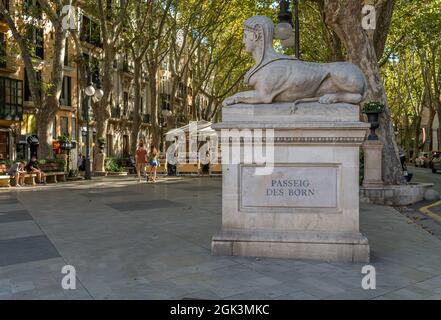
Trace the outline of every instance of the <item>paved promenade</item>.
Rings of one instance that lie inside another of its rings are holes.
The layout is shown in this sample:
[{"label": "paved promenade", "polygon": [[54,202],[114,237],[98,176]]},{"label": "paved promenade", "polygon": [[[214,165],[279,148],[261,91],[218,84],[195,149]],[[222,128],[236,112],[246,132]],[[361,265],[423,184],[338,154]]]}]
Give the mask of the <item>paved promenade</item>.
[{"label": "paved promenade", "polygon": [[[221,180],[217,178],[166,178],[155,184],[137,183],[133,178],[103,178],[92,180],[31,188],[0,190],[0,299],[441,299],[441,240],[434,236],[391,207],[361,205],[361,230],[369,239],[371,247],[371,263],[376,269],[376,290],[363,290],[361,286],[363,265],[235,257],[215,257],[210,255],[210,238],[221,226]],[[61,270],[65,264],[76,267],[77,290],[63,290],[61,286],[62,277]]]}]

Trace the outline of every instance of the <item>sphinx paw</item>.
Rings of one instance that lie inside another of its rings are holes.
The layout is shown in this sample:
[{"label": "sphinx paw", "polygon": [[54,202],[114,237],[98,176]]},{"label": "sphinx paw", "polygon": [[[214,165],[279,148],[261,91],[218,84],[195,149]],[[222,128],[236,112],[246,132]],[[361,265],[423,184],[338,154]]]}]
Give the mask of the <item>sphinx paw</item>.
[{"label": "sphinx paw", "polygon": [[230,97],[226,98],[223,102],[223,106],[228,106],[236,104],[236,99],[233,97]]},{"label": "sphinx paw", "polygon": [[319,103],[324,104],[329,104],[336,103],[338,100],[336,95],[334,94],[326,94],[319,98]]}]

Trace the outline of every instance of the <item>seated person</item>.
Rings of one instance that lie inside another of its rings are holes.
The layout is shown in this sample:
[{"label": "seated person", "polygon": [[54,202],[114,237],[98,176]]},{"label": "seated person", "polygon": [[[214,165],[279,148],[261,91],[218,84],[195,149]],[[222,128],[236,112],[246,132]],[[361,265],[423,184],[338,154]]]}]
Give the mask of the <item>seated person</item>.
[{"label": "seated person", "polygon": [[22,162],[16,162],[18,163],[14,163],[10,168],[8,172],[8,175],[14,178],[16,182],[16,185],[17,187],[24,186],[24,178],[25,174],[24,165]]},{"label": "seated person", "polygon": [[25,168],[28,173],[33,173],[37,174],[38,182],[44,184],[45,184],[44,174],[38,167],[38,162],[35,156],[33,156],[28,163]]}]

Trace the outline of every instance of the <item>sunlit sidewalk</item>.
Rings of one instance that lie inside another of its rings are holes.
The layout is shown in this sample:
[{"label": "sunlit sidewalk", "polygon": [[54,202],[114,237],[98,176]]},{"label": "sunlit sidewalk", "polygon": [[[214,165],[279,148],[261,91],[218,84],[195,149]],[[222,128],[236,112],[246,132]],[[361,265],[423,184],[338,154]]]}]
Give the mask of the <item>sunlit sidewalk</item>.
[{"label": "sunlit sidewalk", "polygon": [[[441,241],[389,207],[363,205],[361,209],[361,230],[369,239],[371,247],[371,264],[376,269],[376,290],[364,290],[361,285],[363,277],[361,264],[350,264],[235,257],[215,257],[210,254],[211,238],[221,226],[221,178],[159,178],[157,183],[138,183],[134,177],[110,177],[62,184],[3,190],[0,194],[0,299],[226,299],[375,299],[441,299]],[[76,271],[76,290],[64,290],[61,285],[64,275],[61,271],[64,265],[72,265]]]}]

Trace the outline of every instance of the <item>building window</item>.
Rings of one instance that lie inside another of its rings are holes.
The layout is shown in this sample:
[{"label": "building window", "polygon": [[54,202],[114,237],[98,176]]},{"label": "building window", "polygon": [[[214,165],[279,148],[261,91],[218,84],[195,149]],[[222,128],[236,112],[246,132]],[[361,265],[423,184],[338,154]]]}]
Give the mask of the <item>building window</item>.
[{"label": "building window", "polygon": [[129,156],[129,137],[128,135],[124,135],[123,138],[123,156],[124,158],[128,158]]},{"label": "building window", "polygon": [[65,43],[65,47],[64,64],[65,66],[69,66],[69,43],[68,38],[67,36]]},{"label": "building window", "polygon": [[[24,101],[31,101],[33,100],[32,97],[28,79],[26,69],[24,69],[25,78],[24,89]],[[37,80],[40,84],[41,82],[41,71],[37,71],[36,74]],[[41,90],[40,92],[40,99],[41,97]]]},{"label": "building window", "polygon": [[0,119],[13,120],[18,121],[22,119],[23,111],[23,83],[21,80],[17,80],[8,78],[0,78]]},{"label": "building window", "polygon": [[128,112],[129,95],[128,92],[124,92],[123,95],[123,116],[126,116]]},{"label": "building window", "polygon": [[42,9],[40,3],[39,4],[38,0],[23,0],[23,15],[26,16],[30,16],[38,19],[42,19]]},{"label": "building window", "polygon": [[134,66],[132,62],[130,62],[129,55],[128,51],[126,50],[124,54],[123,71],[129,73],[133,73],[134,71]]},{"label": "building window", "polygon": [[57,119],[55,115],[53,122],[52,131],[52,136],[53,140],[57,139],[58,135],[57,137]]},{"label": "building window", "polygon": [[76,118],[72,117],[71,120],[71,125],[72,135],[71,133],[72,140],[76,140],[77,138],[77,125]]},{"label": "building window", "polygon": [[5,131],[0,131],[0,160],[10,159],[9,158],[9,132]]},{"label": "building window", "polygon": [[183,83],[179,83],[178,92],[178,98],[184,99],[185,97],[186,99],[187,93],[187,88],[185,84]]},{"label": "building window", "polygon": [[161,104],[161,108],[167,110],[171,110],[171,105],[170,103],[171,99],[171,95],[167,94],[161,94],[161,100],[162,100]]},{"label": "building window", "polygon": [[114,155],[113,152],[113,135],[109,134],[107,134],[106,143],[107,151],[107,155],[108,157],[112,157]]},{"label": "building window", "polygon": [[96,83],[97,81],[97,77],[99,76],[100,72],[100,66],[99,61],[98,59],[94,57],[89,55],[90,54],[83,53],[83,57],[84,63],[86,67],[86,72],[88,72],[92,77],[92,81]]},{"label": "building window", "polygon": [[0,68],[6,68],[6,37],[4,33],[0,33]]},{"label": "building window", "polygon": [[72,97],[71,90],[72,87],[71,82],[71,77],[67,76],[64,76],[62,85],[62,89],[60,99],[60,104],[64,106],[71,106],[71,95]]},{"label": "building window", "polygon": [[27,25],[27,37],[31,44],[31,49],[33,52],[35,57],[39,58],[40,60],[44,60],[44,30],[45,29],[36,27],[33,25]]},{"label": "building window", "polygon": [[35,28],[35,55],[41,59],[42,60],[44,60],[44,32],[43,28]]},{"label": "building window", "polygon": [[60,127],[61,135],[68,136],[69,136],[69,128],[68,126],[69,122],[69,118],[67,117],[60,117]]},{"label": "building window", "polygon": [[89,43],[97,47],[102,47],[101,34],[101,32],[99,24],[88,17],[84,15],[81,18],[81,40]]}]

